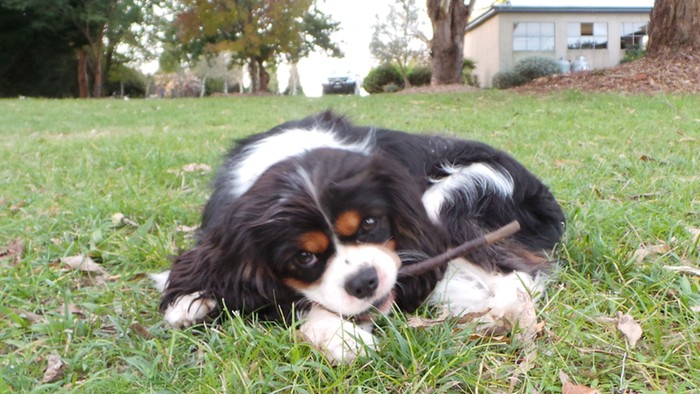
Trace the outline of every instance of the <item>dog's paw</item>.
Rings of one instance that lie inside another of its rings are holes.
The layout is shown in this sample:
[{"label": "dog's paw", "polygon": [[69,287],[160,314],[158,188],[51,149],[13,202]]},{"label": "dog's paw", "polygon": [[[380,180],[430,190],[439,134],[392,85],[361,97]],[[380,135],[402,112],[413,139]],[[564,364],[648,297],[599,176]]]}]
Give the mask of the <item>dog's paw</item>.
[{"label": "dog's paw", "polygon": [[352,323],[328,311],[317,308],[313,308],[305,317],[305,322],[300,326],[299,331],[308,342],[320,350],[334,364],[350,363],[357,358],[366,356],[368,350],[376,350],[377,346],[375,337],[371,333]]},{"label": "dog's paw", "polygon": [[201,293],[197,292],[179,297],[171,304],[166,309],[164,313],[164,319],[171,327],[179,328],[188,327],[196,323],[203,321],[217,306],[215,299],[201,297]]}]

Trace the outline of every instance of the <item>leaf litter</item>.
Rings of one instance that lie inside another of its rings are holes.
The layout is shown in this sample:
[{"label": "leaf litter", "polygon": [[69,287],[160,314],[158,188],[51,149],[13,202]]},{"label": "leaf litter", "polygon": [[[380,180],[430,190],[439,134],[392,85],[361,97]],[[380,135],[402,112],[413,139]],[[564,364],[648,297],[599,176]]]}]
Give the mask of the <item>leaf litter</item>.
[{"label": "leaf litter", "polygon": [[47,362],[47,366],[41,381],[43,383],[49,383],[54,382],[62,378],[64,370],[65,365],[63,361],[60,356],[53,354],[48,356]]}]

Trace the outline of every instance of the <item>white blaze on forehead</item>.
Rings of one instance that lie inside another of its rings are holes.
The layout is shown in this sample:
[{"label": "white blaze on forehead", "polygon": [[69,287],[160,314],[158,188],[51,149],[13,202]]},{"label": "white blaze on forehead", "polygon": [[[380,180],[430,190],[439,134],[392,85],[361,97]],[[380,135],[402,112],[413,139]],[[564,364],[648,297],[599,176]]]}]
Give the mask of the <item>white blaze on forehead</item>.
[{"label": "white blaze on forehead", "polygon": [[246,147],[241,154],[242,158],[232,167],[230,175],[234,181],[231,192],[237,197],[246,192],[267,169],[276,163],[312,150],[322,148],[329,148],[342,149],[366,154],[370,154],[372,138],[370,134],[366,140],[350,143],[344,141],[331,130],[316,129],[289,129],[265,138]]}]

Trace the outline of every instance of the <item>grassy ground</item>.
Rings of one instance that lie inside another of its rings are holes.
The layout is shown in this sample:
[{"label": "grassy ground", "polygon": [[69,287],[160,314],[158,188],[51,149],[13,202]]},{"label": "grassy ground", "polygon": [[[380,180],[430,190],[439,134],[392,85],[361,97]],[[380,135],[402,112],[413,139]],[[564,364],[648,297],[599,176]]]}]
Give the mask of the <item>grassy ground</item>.
[{"label": "grassy ground", "polygon": [[[664,266],[700,266],[700,248],[692,233],[700,224],[700,97],[644,97],[566,93],[534,98],[496,91],[471,94],[306,98],[267,97],[132,101],[0,100],[0,296],[0,392],[260,392],[562,392],[559,371],[567,373],[575,383],[596,387],[603,392],[698,392],[700,388],[700,282],[698,276],[667,270]],[[232,139],[327,108],[348,114],[357,122],[418,132],[431,131],[486,141],[511,152],[549,184],[570,218],[566,238],[560,248],[561,269],[539,308],[544,328],[537,342],[537,356],[523,366],[523,348],[517,343],[476,337],[470,329],[450,323],[426,328],[408,328],[405,316],[397,315],[379,322],[381,351],[350,366],[332,367],[314,350],[298,341],[291,330],[268,324],[245,324],[235,318],[218,329],[171,331],[164,326],[157,311],[158,295],[143,274],[167,268],[169,256],[190,243],[181,226],[196,226],[211,174],[183,171],[185,164],[200,163],[215,167]],[[94,256],[111,276],[68,270],[58,259],[83,254]],[[630,313],[645,332],[633,349],[614,325],[617,312]],[[51,355],[58,355],[64,364],[62,375],[41,383]],[[134,224],[114,224],[114,213],[126,215]],[[24,245],[18,255],[12,245]]]}]

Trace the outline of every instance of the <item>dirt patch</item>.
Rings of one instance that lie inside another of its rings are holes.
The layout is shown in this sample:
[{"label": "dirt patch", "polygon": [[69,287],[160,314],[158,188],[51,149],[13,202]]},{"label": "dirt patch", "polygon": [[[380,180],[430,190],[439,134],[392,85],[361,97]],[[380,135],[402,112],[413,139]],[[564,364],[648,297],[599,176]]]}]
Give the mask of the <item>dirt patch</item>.
[{"label": "dirt patch", "polygon": [[541,78],[512,90],[522,92],[545,92],[559,90],[578,90],[590,92],[621,92],[633,94],[682,93],[700,93],[700,52],[683,52],[677,54],[654,58],[645,57],[637,61],[622,64],[609,68],[588,71],[554,75]]}]

